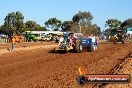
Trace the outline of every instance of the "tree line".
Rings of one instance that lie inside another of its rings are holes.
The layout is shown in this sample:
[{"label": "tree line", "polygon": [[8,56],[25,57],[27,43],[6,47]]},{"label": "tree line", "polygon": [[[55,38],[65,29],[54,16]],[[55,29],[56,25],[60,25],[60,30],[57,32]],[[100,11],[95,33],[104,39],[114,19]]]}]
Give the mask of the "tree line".
[{"label": "tree line", "polygon": [[115,19],[108,19],[106,22],[105,27],[106,27],[108,28],[104,31],[106,32],[110,32],[112,29],[117,30],[125,30],[127,28],[132,28],[132,19],[130,18],[128,19],[123,22],[119,21],[121,20]]},{"label": "tree line", "polygon": [[[63,22],[55,17],[53,18],[51,18],[45,22],[44,21],[44,26],[42,26],[35,22],[36,21],[29,20],[24,23],[24,18],[23,14],[19,11],[15,12],[12,12],[8,14],[7,15],[4,20],[3,26],[2,24],[0,27],[0,33],[3,33],[7,35],[15,34],[18,35],[22,35],[20,34],[26,31],[45,31],[49,30],[58,31],[62,31],[66,32],[68,31],[77,32],[81,32],[85,34],[89,34],[93,33],[96,34],[101,33],[100,29],[101,28],[96,25],[97,24],[92,24],[92,21],[93,17],[91,13],[89,12],[85,12],[87,11],[82,12],[80,11],[73,16],[72,20],[65,21]],[[81,27],[81,31],[79,31],[79,27]]]}]

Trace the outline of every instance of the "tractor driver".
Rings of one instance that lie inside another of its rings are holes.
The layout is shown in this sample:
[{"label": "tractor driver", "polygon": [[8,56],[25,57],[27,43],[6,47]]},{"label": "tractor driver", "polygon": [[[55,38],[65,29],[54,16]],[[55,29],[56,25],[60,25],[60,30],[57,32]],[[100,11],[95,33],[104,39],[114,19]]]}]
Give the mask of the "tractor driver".
[{"label": "tractor driver", "polygon": [[72,47],[74,44],[74,39],[73,35],[71,35],[69,40],[71,40],[69,42]]},{"label": "tractor driver", "polygon": [[118,33],[117,36],[119,40],[123,40],[121,39],[123,38],[121,33]]}]

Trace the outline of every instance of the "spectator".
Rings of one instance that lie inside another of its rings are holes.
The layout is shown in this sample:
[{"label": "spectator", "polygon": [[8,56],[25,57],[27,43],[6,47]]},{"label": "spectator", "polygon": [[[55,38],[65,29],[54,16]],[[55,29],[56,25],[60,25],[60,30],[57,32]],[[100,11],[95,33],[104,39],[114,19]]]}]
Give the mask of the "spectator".
[{"label": "spectator", "polygon": [[64,38],[62,35],[59,40],[59,45],[60,45],[62,41],[63,43]]},{"label": "spectator", "polygon": [[15,43],[15,37],[13,35],[11,38],[12,48],[13,51],[15,47],[15,45],[14,47]]},{"label": "spectator", "polygon": [[0,36],[0,42],[2,42],[2,38]]}]

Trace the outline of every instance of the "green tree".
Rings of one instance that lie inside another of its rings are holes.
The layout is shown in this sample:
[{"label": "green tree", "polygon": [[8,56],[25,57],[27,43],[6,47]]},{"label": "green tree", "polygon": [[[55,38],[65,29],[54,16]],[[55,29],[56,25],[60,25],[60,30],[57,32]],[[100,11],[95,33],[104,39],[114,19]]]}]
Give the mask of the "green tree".
[{"label": "green tree", "polygon": [[22,28],[23,30],[23,21],[24,17],[20,11],[16,11],[18,12],[13,12],[8,14],[4,20],[5,22],[4,23],[4,27],[6,27],[6,32],[7,30],[8,34],[13,35],[11,34],[16,34],[20,35],[23,31]]},{"label": "green tree", "polygon": [[84,26],[81,27],[83,33],[87,35],[88,34],[96,34],[96,35],[101,33],[100,29],[97,25],[96,27],[95,24],[94,25],[90,25],[86,27]]},{"label": "green tree", "polygon": [[120,26],[122,22],[116,19],[108,19],[106,22],[105,26],[110,28],[111,29],[118,29]]},{"label": "green tree", "polygon": [[0,28],[0,33],[4,33],[4,34],[8,35],[9,31],[4,25],[1,25]]},{"label": "green tree", "polygon": [[62,27],[62,31],[70,31],[70,26],[71,28],[72,21],[64,21],[62,24],[61,29]]},{"label": "green tree", "polygon": [[46,28],[41,26],[34,21],[29,20],[29,21],[26,22],[23,26],[24,29],[22,30],[29,31],[46,31],[47,29]]},{"label": "green tree", "polygon": [[86,11],[83,12],[79,11],[79,13],[75,14],[72,19],[74,21],[72,22],[80,23],[82,25],[87,26],[91,24],[91,19],[92,21],[93,17],[90,12],[86,12]]},{"label": "green tree", "polygon": [[41,26],[38,24],[37,23],[35,27],[36,31],[46,31],[47,29],[46,28]]},{"label": "green tree", "polygon": [[25,24],[25,27],[27,31],[35,31],[36,29],[36,22],[34,21],[29,21],[31,20],[27,21]]},{"label": "green tree", "polygon": [[97,24],[94,24],[93,26],[97,32],[96,34],[101,34],[101,29],[98,25],[97,27]]},{"label": "green tree", "polygon": [[47,29],[46,28],[41,26],[34,21],[29,21],[31,20],[27,21],[24,25],[24,27],[23,27],[25,31],[46,31]]},{"label": "green tree", "polygon": [[124,21],[121,25],[121,27],[125,29],[126,28],[132,27],[132,19],[128,19]]},{"label": "green tree", "polygon": [[49,20],[45,22],[45,26],[51,30],[58,31],[61,26],[62,22],[56,18],[53,18],[49,19]]},{"label": "green tree", "polygon": [[[79,11],[79,13],[75,14],[72,19],[73,23],[71,26],[72,30],[73,31],[78,32],[83,32],[82,33],[87,35],[88,34],[100,34],[101,33],[100,29],[101,28],[96,25],[97,24],[92,25],[94,24],[91,24],[93,17],[91,13],[89,12],[84,11],[84,12]],[[81,30],[79,31],[79,30],[81,27]],[[82,26],[80,27],[78,26]]]}]

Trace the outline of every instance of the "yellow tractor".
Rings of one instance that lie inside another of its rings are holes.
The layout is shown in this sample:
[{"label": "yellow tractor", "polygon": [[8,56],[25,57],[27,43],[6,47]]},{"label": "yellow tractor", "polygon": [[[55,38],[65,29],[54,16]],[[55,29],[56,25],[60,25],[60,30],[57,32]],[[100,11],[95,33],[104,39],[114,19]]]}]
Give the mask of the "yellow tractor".
[{"label": "yellow tractor", "polygon": [[120,43],[124,44],[124,40],[125,36],[124,35],[123,30],[119,30],[113,29],[111,32],[110,36],[109,37],[109,41],[114,43],[115,44],[118,42],[122,42]]}]

